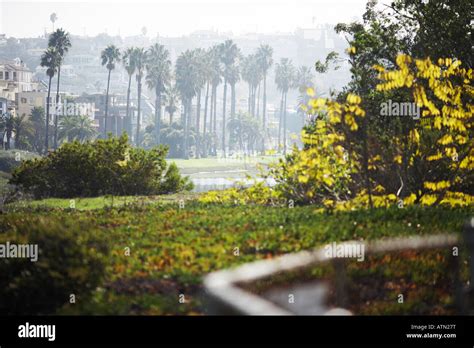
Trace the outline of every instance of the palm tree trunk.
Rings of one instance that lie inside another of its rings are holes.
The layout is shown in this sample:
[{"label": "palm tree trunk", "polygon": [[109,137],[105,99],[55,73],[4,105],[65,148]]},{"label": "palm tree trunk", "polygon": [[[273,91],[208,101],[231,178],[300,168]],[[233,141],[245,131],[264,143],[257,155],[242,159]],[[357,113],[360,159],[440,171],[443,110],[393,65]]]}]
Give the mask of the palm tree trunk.
[{"label": "palm tree trunk", "polygon": [[169,121],[170,127],[173,122],[173,116],[174,112],[169,112]]},{"label": "palm tree trunk", "polygon": [[283,141],[284,145],[283,150],[284,155],[286,155],[286,151],[287,129],[287,93],[286,91],[284,99],[283,124]]},{"label": "palm tree trunk", "polygon": [[104,138],[108,137],[107,136],[107,128],[108,110],[108,105],[109,93],[110,81],[111,73],[111,69],[109,69],[107,84],[106,97],[105,104],[104,123]]},{"label": "palm tree trunk", "polygon": [[156,144],[159,145],[160,143],[160,138],[161,118],[161,93],[158,88],[156,91],[155,108],[155,136]]},{"label": "palm tree trunk", "polygon": [[281,96],[280,111],[279,120],[278,137],[278,150],[280,150],[281,144],[281,134],[282,122],[284,102],[284,93],[282,92]]},{"label": "palm tree trunk", "polygon": [[196,121],[196,158],[200,158],[200,124],[201,104],[201,87],[198,92],[197,99]]},{"label": "palm tree trunk", "polygon": [[263,129],[265,132],[266,128],[266,105],[267,101],[266,88],[266,74],[264,74],[263,81],[263,103],[262,107],[263,115],[262,113]]},{"label": "palm tree trunk", "polygon": [[216,135],[217,123],[217,85],[213,85],[213,100],[212,104],[213,114],[213,119],[211,127],[212,127],[213,141],[213,151],[212,149],[213,154],[215,154],[217,150],[217,143],[216,145],[217,139]]},{"label": "palm tree trunk", "polygon": [[188,142],[189,128],[191,104],[191,98],[185,102],[184,117],[184,127],[183,156],[184,160],[189,158],[188,153]]},{"label": "palm tree trunk", "polygon": [[223,102],[223,108],[222,123],[223,121],[222,130],[222,145],[223,157],[226,157],[226,151],[225,147],[226,143],[225,141],[226,125],[226,108],[227,88],[227,81],[225,78],[224,83]]},{"label": "palm tree trunk", "polygon": [[249,91],[248,98],[248,112],[250,115],[251,109],[251,99],[252,95],[251,90],[251,85],[249,82],[248,87]]},{"label": "palm tree trunk", "polygon": [[207,124],[207,118],[208,104],[209,90],[210,84],[211,83],[207,82],[205,99],[204,118],[203,122],[204,126],[203,133],[203,138],[204,146],[203,157],[207,157],[207,142],[206,138]]},{"label": "palm tree trunk", "polygon": [[243,130],[242,123],[242,115],[240,111],[239,113],[239,145],[240,151],[243,152],[243,145],[242,134]]},{"label": "palm tree trunk", "polygon": [[131,88],[132,74],[130,74],[129,77],[127,92],[127,97],[126,116],[126,124],[127,122],[126,128],[127,134],[128,134],[130,138],[129,140],[131,140],[132,129],[132,125],[130,111],[130,100]]},{"label": "palm tree trunk", "polygon": [[256,105],[257,103],[257,109],[256,116],[257,120],[259,119],[260,115],[260,90],[261,85],[259,82],[258,86],[257,99]]},{"label": "palm tree trunk", "polygon": [[138,105],[137,106],[137,121],[136,140],[136,146],[138,147],[140,144],[140,132],[141,104],[141,91],[142,87],[141,80],[141,76],[138,77],[138,81],[137,92],[138,92],[137,101]]},{"label": "palm tree trunk", "polygon": [[50,110],[50,103],[51,87],[52,77],[50,76],[49,80],[48,91],[46,107],[46,113],[45,132],[45,147],[44,151],[46,155],[47,154],[49,146],[49,130]]},{"label": "palm tree trunk", "polygon": [[54,123],[54,138],[53,143],[54,149],[57,149],[58,125],[58,121],[59,103],[59,99],[60,79],[60,71],[61,73],[60,66],[59,65],[58,70],[57,86],[56,97],[56,109]]},{"label": "palm tree trunk", "polygon": [[235,83],[233,84],[231,84],[231,119],[235,119],[235,115],[236,101],[236,96]]},{"label": "palm tree trunk", "polygon": [[267,131],[266,122],[266,105],[267,101],[266,88],[266,72],[263,77],[263,91],[262,120],[263,128],[262,147],[262,151],[265,152],[265,140]]}]

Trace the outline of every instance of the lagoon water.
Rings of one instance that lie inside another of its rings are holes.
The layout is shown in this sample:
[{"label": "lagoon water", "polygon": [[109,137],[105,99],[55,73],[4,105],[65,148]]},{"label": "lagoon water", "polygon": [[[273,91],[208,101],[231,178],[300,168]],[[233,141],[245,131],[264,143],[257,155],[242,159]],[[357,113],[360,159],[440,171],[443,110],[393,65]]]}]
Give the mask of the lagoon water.
[{"label": "lagoon water", "polygon": [[190,180],[195,184],[194,192],[204,192],[214,190],[222,190],[227,189],[233,187],[247,187],[252,185],[253,183],[258,182],[265,181],[266,185],[270,186],[274,186],[276,184],[275,180],[271,179],[254,178],[250,179],[239,177],[233,177],[235,178],[227,177],[228,178],[220,177],[192,177],[191,175]]}]

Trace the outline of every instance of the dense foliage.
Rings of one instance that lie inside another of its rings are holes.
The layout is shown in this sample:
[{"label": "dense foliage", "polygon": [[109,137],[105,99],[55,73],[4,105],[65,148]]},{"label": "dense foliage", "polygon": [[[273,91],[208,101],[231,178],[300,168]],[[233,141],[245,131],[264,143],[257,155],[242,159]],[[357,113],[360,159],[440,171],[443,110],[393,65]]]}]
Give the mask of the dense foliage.
[{"label": "dense foliage", "polygon": [[[443,207],[417,207],[365,210],[328,213],[316,212],[313,206],[278,207],[252,206],[231,202],[227,204],[197,204],[179,196],[177,201],[166,203],[158,202],[145,205],[138,204],[125,207],[90,210],[50,208],[38,208],[0,215],[0,226],[8,225],[12,221],[19,223],[26,212],[31,218],[26,223],[39,219],[55,229],[56,219],[61,218],[81,231],[80,235],[89,233],[106,242],[110,250],[106,276],[91,300],[81,300],[81,293],[75,292],[79,300],[76,304],[63,307],[60,312],[64,314],[140,314],[147,315],[204,313],[206,308],[201,299],[202,289],[202,277],[210,272],[248,262],[321,246],[333,241],[354,240],[371,240],[387,237],[461,232],[463,223],[473,213],[471,208],[454,209]],[[380,296],[378,308],[383,304],[386,312],[410,313],[411,297],[420,303],[431,303],[443,307],[439,299],[449,297],[449,293],[441,295],[443,276],[446,272],[445,264],[437,261],[434,266],[432,258],[401,258],[391,272],[404,272],[401,276],[405,279],[412,279],[413,273],[420,276],[412,281],[420,286],[411,289],[407,303],[393,308],[394,298]],[[375,263],[371,263],[366,272],[377,271]],[[430,298],[417,296],[425,294],[426,286],[432,294]],[[34,283],[36,290],[45,285],[43,281]],[[178,303],[180,293],[185,295],[185,303]],[[179,199],[185,199],[184,208],[180,208]],[[432,288],[440,288],[433,298]],[[235,248],[239,248],[239,254],[235,256]],[[130,247],[128,257],[125,247]],[[60,263],[55,261],[56,267],[61,267]],[[21,303],[25,298],[15,302]]]},{"label": "dense foliage", "polygon": [[168,168],[165,159],[167,149],[161,146],[148,150],[132,147],[128,144],[127,135],[117,138],[111,138],[83,143],[76,141],[62,145],[58,150],[51,152],[45,157],[23,162],[14,172],[10,182],[26,192],[31,193],[36,197],[72,197],[97,196],[103,194],[123,195],[154,194],[165,192],[169,193],[193,188],[186,178],[182,178],[174,167]]},{"label": "dense foliage", "polygon": [[5,314],[48,314],[53,313],[66,304],[77,301],[87,301],[91,294],[102,281],[105,274],[106,258],[108,251],[106,244],[97,239],[92,226],[84,221],[79,223],[73,219],[53,217],[25,218],[24,215],[14,214],[7,216],[3,216],[0,225],[0,245],[37,245],[38,251],[37,258],[34,262],[27,258],[4,258],[0,264],[0,313]]}]

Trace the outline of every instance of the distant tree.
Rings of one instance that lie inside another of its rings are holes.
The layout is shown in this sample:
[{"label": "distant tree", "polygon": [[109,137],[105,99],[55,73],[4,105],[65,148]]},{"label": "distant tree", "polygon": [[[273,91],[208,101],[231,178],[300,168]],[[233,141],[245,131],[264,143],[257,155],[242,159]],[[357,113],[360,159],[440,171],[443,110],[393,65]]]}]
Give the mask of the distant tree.
[{"label": "distant tree", "polygon": [[47,100],[46,107],[45,130],[45,137],[44,139],[45,143],[44,152],[47,153],[49,146],[49,125],[50,121],[51,87],[52,80],[57,70],[59,62],[59,57],[58,53],[54,47],[48,47],[48,48],[41,57],[41,61],[40,65],[47,68],[46,73],[49,78]]},{"label": "distant tree", "polygon": [[140,136],[141,110],[142,81],[143,76],[145,71],[147,60],[147,51],[143,48],[136,48],[134,53],[136,70],[137,90],[137,121],[136,140],[136,144],[138,147],[141,142]]},{"label": "distant tree", "polygon": [[59,138],[63,140],[70,142],[74,140],[78,140],[81,142],[88,140],[92,140],[96,135],[96,131],[93,125],[93,123],[89,116],[85,115],[68,115],[63,117],[60,124]]},{"label": "distant tree", "polygon": [[165,110],[169,115],[169,125],[173,124],[173,116],[176,111],[178,111],[179,101],[179,92],[175,85],[173,85],[169,84],[165,90],[164,99],[165,106]]},{"label": "distant tree", "polygon": [[135,53],[135,48],[131,47],[125,50],[122,58],[122,62],[128,75],[127,99],[126,112],[127,133],[129,134],[129,137],[131,137],[132,131],[131,119],[130,110],[130,103],[131,87],[132,77],[136,70],[136,61],[134,53]]},{"label": "distant tree", "polygon": [[53,146],[55,150],[57,147],[57,139],[59,110],[60,86],[60,80],[61,66],[63,62],[65,54],[68,52],[71,46],[70,35],[62,29],[58,29],[50,35],[49,40],[48,46],[53,47],[56,51],[58,55],[57,76],[56,106],[56,110],[54,120],[54,127]]},{"label": "distant tree", "polygon": [[28,118],[26,114],[22,114],[13,118],[13,131],[15,135],[15,147],[19,149],[27,149],[29,145],[29,140],[33,132],[34,126],[30,119]]},{"label": "distant tree", "polygon": [[281,98],[280,117],[279,128],[278,143],[281,147],[281,132],[283,129],[283,152],[286,156],[286,126],[287,128],[286,120],[287,114],[286,110],[287,106],[287,96],[289,89],[294,86],[295,73],[295,69],[293,65],[291,60],[287,58],[282,58],[279,63],[277,63],[275,71],[275,82],[279,91],[281,92]]},{"label": "distant tree", "polygon": [[188,141],[190,126],[192,99],[196,96],[199,82],[195,51],[187,50],[178,57],[176,64],[176,86],[181,96],[184,109],[184,114],[182,120],[182,125],[184,129],[184,133],[182,150],[183,152],[182,156],[186,159],[189,157],[188,150]]},{"label": "distant tree", "polygon": [[57,20],[58,18],[56,13],[52,13],[50,16],[50,20],[52,24],[52,30],[54,33],[54,24]]},{"label": "distant tree", "polygon": [[226,157],[226,136],[225,138],[226,130],[226,109],[227,89],[227,85],[235,72],[233,71],[238,58],[240,54],[240,51],[236,44],[231,40],[227,40],[220,45],[220,55],[221,61],[223,65],[224,87],[223,98],[223,117],[222,140],[222,146],[223,156]]},{"label": "distant tree", "polygon": [[45,111],[43,107],[34,107],[31,112],[30,117],[30,122],[31,120],[33,130],[31,134],[30,144],[31,144],[33,150],[39,154],[43,153],[45,141],[44,142],[45,130]]},{"label": "distant tree", "polygon": [[109,98],[110,79],[112,70],[115,69],[115,65],[120,59],[120,50],[114,45],[109,45],[102,51],[101,56],[102,62],[102,66],[107,66],[108,74],[105,105],[104,122],[104,132],[103,136],[106,137],[107,133],[108,110]]},{"label": "distant tree", "polygon": [[262,121],[263,129],[266,130],[266,115],[267,93],[266,95],[267,89],[267,76],[270,69],[273,64],[273,48],[268,45],[261,45],[257,52],[257,59],[260,68],[263,75],[263,108]]},{"label": "distant tree", "polygon": [[169,57],[169,52],[163,45],[155,44],[148,50],[147,71],[146,81],[149,89],[155,89],[155,139],[158,145],[160,142],[161,112],[162,102],[162,96],[165,90],[165,86],[170,83],[171,75],[171,61]]},{"label": "distant tree", "polygon": [[196,71],[196,80],[197,96],[196,119],[196,125],[195,129],[196,135],[196,156],[199,158],[201,155],[201,136],[200,132],[201,124],[201,104],[202,90],[204,87],[208,78],[209,68],[207,64],[207,52],[204,50],[199,48],[194,50],[195,57]]},{"label": "distant tree", "polygon": [[217,89],[222,80],[223,73],[222,68],[220,57],[220,46],[216,45],[210,48],[209,55],[209,71],[212,88],[211,98],[210,127],[210,132],[212,135],[212,151],[215,155],[217,146]]}]

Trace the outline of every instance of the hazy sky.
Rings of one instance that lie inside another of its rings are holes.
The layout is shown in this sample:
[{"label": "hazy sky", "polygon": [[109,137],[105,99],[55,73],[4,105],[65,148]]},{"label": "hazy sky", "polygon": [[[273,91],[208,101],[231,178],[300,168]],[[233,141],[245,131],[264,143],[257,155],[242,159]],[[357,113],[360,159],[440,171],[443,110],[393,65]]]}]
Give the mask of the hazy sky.
[{"label": "hazy sky", "polygon": [[55,27],[62,27],[74,34],[94,35],[106,32],[111,35],[121,34],[126,36],[139,34],[144,26],[148,29],[148,36],[154,37],[158,32],[160,36],[177,36],[186,35],[196,30],[210,29],[237,34],[252,32],[266,33],[273,32],[292,32],[298,27],[311,27],[315,23],[332,23],[345,22],[361,17],[367,0],[161,0],[116,1],[108,0],[86,1],[64,0],[49,1],[31,0],[0,0],[0,32],[14,37],[37,37],[52,27],[49,17],[53,11],[59,16]]}]

